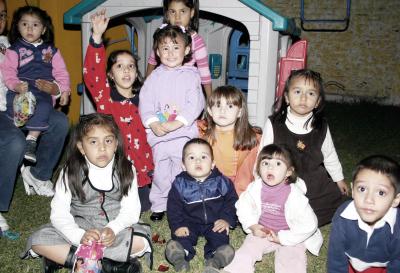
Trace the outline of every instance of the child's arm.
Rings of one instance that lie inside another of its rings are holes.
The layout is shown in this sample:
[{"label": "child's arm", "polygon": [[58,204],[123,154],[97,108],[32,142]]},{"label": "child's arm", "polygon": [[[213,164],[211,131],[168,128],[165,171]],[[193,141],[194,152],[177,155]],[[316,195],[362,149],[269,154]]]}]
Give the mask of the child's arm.
[{"label": "child's arm", "polygon": [[126,228],[131,226],[139,221],[141,206],[138,193],[137,176],[134,169],[134,179],[129,190],[127,195],[122,197],[120,203],[121,207],[120,208],[119,213],[115,219],[110,221],[106,226],[106,227],[111,229],[114,233],[116,235],[122,230]]},{"label": "child's arm", "polygon": [[[347,239],[345,237],[345,231],[343,230],[341,225],[342,219],[339,218],[342,211],[341,209],[339,214],[338,210],[333,218],[331,227],[329,243],[328,247],[327,268],[328,273],[335,273],[348,272],[348,262],[349,264],[348,258],[345,253],[346,253],[345,244]],[[352,239],[357,240],[357,237]]]},{"label": "child's arm", "polygon": [[344,180],[343,170],[336,151],[332,138],[330,131],[328,126],[325,139],[321,148],[322,153],[324,158],[324,165],[327,170],[333,181],[337,183],[337,185],[342,193],[343,194],[349,194],[349,189],[347,185]]},{"label": "child's arm", "polygon": [[245,192],[240,195],[238,200],[235,205],[237,212],[238,219],[242,226],[243,230],[247,233],[252,233],[250,227],[258,223],[260,215],[259,214],[259,209],[255,201],[257,197],[253,197],[253,188],[257,187],[260,182],[259,180],[254,181],[256,182],[251,183],[248,187]]},{"label": "child's arm", "polygon": [[85,230],[79,227],[76,223],[73,216],[70,212],[71,199],[72,197],[71,192],[68,186],[68,181],[66,181],[67,187],[64,186],[63,179],[63,172],[61,172],[57,181],[55,189],[55,194],[51,202],[51,211],[50,218],[52,225],[69,239],[74,245],[78,245],[85,234]]},{"label": "child's arm", "polygon": [[238,197],[233,184],[229,178],[221,175],[220,179],[221,179],[220,183],[226,184],[222,187],[226,189],[226,192],[223,197],[224,201],[223,205],[224,209],[221,211],[220,218],[221,219],[225,220],[228,224],[228,229],[230,225],[232,228],[236,227],[237,222],[237,218],[235,205],[238,200]]},{"label": "child's arm", "polygon": [[207,98],[211,96],[212,90],[212,85],[211,74],[209,69],[208,56],[207,48],[203,39],[199,34],[196,34],[192,36],[193,40],[192,42],[194,46],[194,49],[193,56],[196,62],[196,64],[198,68],[201,79],[201,84],[203,85],[205,93]]},{"label": "child's arm", "polygon": [[25,81],[20,81],[20,80],[17,75],[18,61],[18,55],[14,50],[8,49],[7,49],[5,53],[4,60],[2,64],[1,65],[1,70],[3,77],[4,82],[8,89],[12,90],[18,93],[24,93],[28,91],[28,83]]},{"label": "child's arm", "polygon": [[56,82],[59,87],[59,91],[61,92],[60,105],[63,106],[68,104],[69,100],[69,96],[71,91],[70,84],[70,77],[64,60],[59,50],[57,50],[57,51],[53,58],[52,62],[53,68],[52,73],[54,78]]},{"label": "child's arm", "polygon": [[173,232],[175,235],[179,228],[186,227],[185,222],[184,224],[183,205],[184,205],[181,199],[180,194],[173,183],[168,195],[167,204],[167,217],[171,232]]},{"label": "child's arm", "polygon": [[[91,17],[93,28],[93,33],[85,55],[84,64],[83,75],[85,84],[92,97],[95,104],[97,108],[101,105],[106,105],[108,101],[109,97],[109,87],[107,86],[106,63],[106,54],[104,46],[102,43],[102,36],[107,26],[108,20],[102,12],[96,13]],[[106,112],[108,112],[106,108]]]}]

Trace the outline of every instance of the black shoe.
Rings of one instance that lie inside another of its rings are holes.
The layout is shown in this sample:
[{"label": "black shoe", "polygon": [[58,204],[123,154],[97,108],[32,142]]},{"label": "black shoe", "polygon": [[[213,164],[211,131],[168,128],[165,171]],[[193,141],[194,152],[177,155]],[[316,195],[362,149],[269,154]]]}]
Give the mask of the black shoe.
[{"label": "black shoe", "polygon": [[24,157],[27,160],[32,163],[36,163],[36,152],[37,142],[33,140],[27,140],[26,143],[26,149]]},{"label": "black shoe", "polygon": [[150,217],[151,220],[154,221],[161,221],[163,219],[165,212],[153,212]]},{"label": "black shoe", "polygon": [[44,257],[42,258],[43,262],[44,273],[52,273],[56,272],[63,267],[63,266],[48,259]]},{"label": "black shoe", "polygon": [[142,273],[142,267],[140,263],[137,258],[130,258],[128,262],[117,262],[113,260],[107,258],[103,258],[102,261],[102,272],[105,273]]}]

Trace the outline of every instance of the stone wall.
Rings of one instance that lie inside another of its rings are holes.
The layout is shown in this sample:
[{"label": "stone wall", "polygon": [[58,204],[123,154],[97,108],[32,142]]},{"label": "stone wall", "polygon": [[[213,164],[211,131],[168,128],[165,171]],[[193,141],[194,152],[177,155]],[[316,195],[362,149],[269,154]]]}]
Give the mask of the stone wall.
[{"label": "stone wall", "polygon": [[[302,31],[301,37],[309,41],[307,67],[321,73],[327,85],[328,98],[348,101],[361,99],[372,100],[384,104],[400,105],[400,24],[399,20],[400,0],[379,1],[375,0],[354,0],[351,5],[350,23],[346,32],[312,32]],[[345,17],[346,11],[346,0],[305,0],[305,17],[309,19],[332,18],[341,19]],[[265,4],[287,17],[294,17],[298,26],[300,26],[300,0],[263,0]],[[333,24],[326,27],[335,27]]]}]

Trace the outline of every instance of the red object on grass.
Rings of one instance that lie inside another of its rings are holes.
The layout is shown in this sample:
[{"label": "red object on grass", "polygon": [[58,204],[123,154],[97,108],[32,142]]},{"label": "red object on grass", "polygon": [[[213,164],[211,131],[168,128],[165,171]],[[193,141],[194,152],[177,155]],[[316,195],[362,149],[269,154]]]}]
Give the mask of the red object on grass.
[{"label": "red object on grass", "polygon": [[161,264],[160,264],[158,268],[158,271],[161,272],[165,272],[169,270],[169,267],[165,265]]}]

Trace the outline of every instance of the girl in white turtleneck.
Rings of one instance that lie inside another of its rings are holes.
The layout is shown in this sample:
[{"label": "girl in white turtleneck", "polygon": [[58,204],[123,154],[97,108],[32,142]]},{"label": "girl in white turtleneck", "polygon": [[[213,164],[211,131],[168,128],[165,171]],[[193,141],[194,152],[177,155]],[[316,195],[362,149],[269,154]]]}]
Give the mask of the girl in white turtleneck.
[{"label": "girl in white turtleneck", "polygon": [[127,263],[131,262],[130,257],[141,256],[150,249],[150,240],[146,233],[142,236],[136,234],[138,230],[135,225],[135,235],[132,234],[132,226],[138,223],[141,207],[138,195],[136,171],[124,155],[123,142],[119,129],[112,116],[98,113],[94,113],[81,117],[79,122],[72,134],[68,147],[67,158],[55,187],[55,194],[51,203],[51,224],[43,226],[29,238],[26,252],[32,255],[38,254],[44,257],[46,266],[50,264],[48,260],[70,268],[73,263],[76,247],[81,244],[90,245],[95,241],[105,246],[104,257],[115,262]]},{"label": "girl in white turtleneck", "polygon": [[286,145],[292,150],[298,165],[298,175],[305,181],[307,188],[306,196],[310,199],[310,204],[318,218],[318,225],[322,226],[330,222],[336,209],[347,197],[349,190],[344,178],[341,165],[336,152],[326,119],[323,113],[325,98],[322,79],[319,73],[310,70],[304,69],[292,72],[286,82],[283,96],[277,100],[274,106],[274,112],[267,121],[264,128],[260,148],[272,143]]}]

